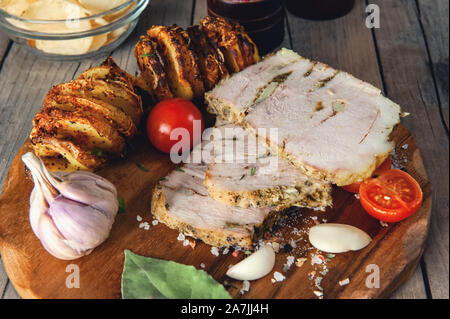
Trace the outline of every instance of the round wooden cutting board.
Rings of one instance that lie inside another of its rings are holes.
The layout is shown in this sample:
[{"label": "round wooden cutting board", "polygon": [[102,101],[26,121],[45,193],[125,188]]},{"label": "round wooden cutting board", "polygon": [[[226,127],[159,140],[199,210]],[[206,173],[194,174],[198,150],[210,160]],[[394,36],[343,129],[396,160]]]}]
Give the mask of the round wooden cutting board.
[{"label": "round wooden cutting board", "polygon": [[[211,247],[198,241],[194,249],[177,240],[178,232],[170,229],[161,223],[147,230],[138,227],[137,214],[151,224],[150,203],[152,190],[157,180],[174,168],[167,155],[158,152],[142,137],[136,141],[135,149],[129,159],[114,163],[99,173],[117,186],[119,195],[125,199],[125,213],[118,215],[108,240],[89,255],[73,261],[58,260],[46,252],[31,230],[28,219],[29,197],[34,182],[27,176],[20,156],[30,149],[26,142],[13,161],[6,179],[3,192],[0,198],[0,252],[7,274],[20,295],[25,298],[120,298],[121,275],[124,261],[124,248],[140,255],[164,259],[192,265],[199,269],[202,262],[205,266],[205,270],[221,283],[227,281],[230,294],[235,298],[317,298],[316,294],[323,287],[323,298],[385,298],[409,277],[417,265],[423,250],[428,231],[431,208],[431,186],[427,179],[419,150],[413,138],[404,126],[399,125],[392,134],[397,146],[394,163],[400,163],[420,184],[424,193],[424,203],[417,213],[401,222],[384,226],[364,212],[357,197],[339,188],[334,189],[334,208],[321,213],[302,209],[288,219],[277,235],[283,243],[293,239],[296,243],[292,250],[281,249],[277,256],[274,271],[282,272],[288,256],[307,257],[306,262],[298,268],[295,264],[285,273],[286,281],[272,283],[273,273],[261,279],[251,282],[250,292],[240,295],[241,282],[231,280],[224,275],[230,264],[234,264],[244,256],[233,257],[230,253],[216,257],[211,252]],[[312,264],[321,253],[311,248],[307,241],[307,236],[302,240],[296,229],[302,232],[316,222],[326,221],[353,225],[367,232],[373,239],[370,245],[360,251],[337,254],[317,263]],[[70,288],[66,287],[66,279],[72,272],[71,264],[78,265],[80,272],[80,288]],[[135,163],[141,163],[150,170],[144,173]],[[346,285],[338,284],[347,277],[350,282]]]}]

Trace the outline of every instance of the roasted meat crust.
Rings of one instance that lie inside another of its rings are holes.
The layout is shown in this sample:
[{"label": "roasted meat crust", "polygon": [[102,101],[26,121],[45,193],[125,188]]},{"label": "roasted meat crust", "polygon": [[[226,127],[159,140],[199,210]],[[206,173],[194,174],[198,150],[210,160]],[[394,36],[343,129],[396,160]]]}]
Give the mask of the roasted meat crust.
[{"label": "roasted meat crust", "polygon": [[260,225],[248,226],[246,234],[238,234],[230,229],[223,228],[219,229],[213,228],[203,228],[195,227],[178,218],[170,213],[170,208],[166,204],[165,191],[164,187],[158,184],[153,191],[151,203],[151,212],[153,216],[170,228],[177,230],[185,235],[201,240],[207,244],[218,247],[223,247],[238,246],[245,249],[254,250],[253,244],[259,240],[266,231],[270,231],[277,220],[281,218],[282,212],[274,210]]},{"label": "roasted meat crust", "polygon": [[135,57],[143,78],[146,83],[146,87],[145,89],[155,101],[165,100],[174,97],[169,87],[168,79],[161,56],[159,54],[157,48],[157,42],[146,36],[142,36],[134,48]]},{"label": "roasted meat crust", "polygon": [[147,35],[152,39],[157,42],[158,51],[163,59],[165,69],[168,75],[169,83],[171,90],[175,96],[184,98],[190,100],[200,96],[204,93],[204,89],[199,68],[196,62],[193,51],[188,47],[188,43],[180,28],[176,26],[153,26],[147,31]]}]

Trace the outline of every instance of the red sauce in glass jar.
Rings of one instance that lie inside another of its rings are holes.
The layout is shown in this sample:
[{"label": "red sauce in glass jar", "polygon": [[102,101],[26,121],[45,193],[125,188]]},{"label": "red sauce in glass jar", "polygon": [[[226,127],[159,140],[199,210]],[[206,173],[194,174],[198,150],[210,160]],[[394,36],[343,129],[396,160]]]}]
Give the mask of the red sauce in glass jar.
[{"label": "red sauce in glass jar", "polygon": [[284,17],[283,0],[208,0],[208,14],[212,16],[219,16],[231,19],[236,21],[243,25],[246,31],[252,39],[257,45],[261,54],[265,54],[275,49],[282,41],[284,37]]}]

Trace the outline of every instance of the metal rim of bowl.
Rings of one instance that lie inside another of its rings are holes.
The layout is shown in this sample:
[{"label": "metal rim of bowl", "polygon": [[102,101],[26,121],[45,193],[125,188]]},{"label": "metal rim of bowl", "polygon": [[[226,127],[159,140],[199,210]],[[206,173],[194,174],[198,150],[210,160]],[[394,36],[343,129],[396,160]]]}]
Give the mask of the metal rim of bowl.
[{"label": "metal rim of bowl", "polygon": [[6,32],[16,37],[38,40],[67,40],[83,38],[93,36],[111,31],[117,29],[133,20],[137,18],[147,6],[150,0],[130,0],[116,7],[105,12],[90,16],[81,18],[76,20],[82,21],[85,20],[91,21],[104,16],[121,10],[133,3],[136,2],[136,6],[132,8],[124,15],[110,23],[96,28],[80,32],[66,33],[47,33],[28,30],[17,27],[8,22],[5,24],[6,18],[11,19],[19,20],[23,22],[37,21],[41,24],[58,24],[65,23],[71,20],[29,20],[10,15],[0,8],[0,27]]}]

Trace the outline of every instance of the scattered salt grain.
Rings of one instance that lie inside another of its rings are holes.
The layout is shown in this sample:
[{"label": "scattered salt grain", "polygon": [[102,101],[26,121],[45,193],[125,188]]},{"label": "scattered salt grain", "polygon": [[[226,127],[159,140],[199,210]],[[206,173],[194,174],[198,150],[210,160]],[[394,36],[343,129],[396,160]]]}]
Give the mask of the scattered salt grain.
[{"label": "scattered salt grain", "polygon": [[317,220],[319,218],[316,216],[311,216],[312,221],[313,220]]},{"label": "scattered salt grain", "polygon": [[318,256],[319,255],[314,255],[311,260],[311,265],[318,264],[319,264],[319,265],[323,263],[323,259]]},{"label": "scattered salt grain", "polygon": [[354,197],[359,200],[360,199],[360,195],[356,193],[355,192]]},{"label": "scattered salt grain", "polygon": [[323,292],[321,291],[314,291],[313,293],[318,297],[321,298],[319,297],[323,297]]},{"label": "scattered salt grain", "polygon": [[381,226],[384,227],[388,227],[389,225],[389,224],[385,222],[380,220],[381,221],[379,221]]},{"label": "scattered salt grain", "polygon": [[140,222],[142,221],[142,217],[139,215],[137,215],[137,221]]},{"label": "scattered salt grain", "polygon": [[142,222],[139,224],[139,228],[145,228],[143,229],[148,230],[150,226],[149,226],[148,222]]},{"label": "scattered salt grain", "polygon": [[274,272],[274,278],[273,278],[276,282],[280,282],[285,280],[287,278],[284,275],[279,272]]},{"label": "scattered salt grain", "polygon": [[223,255],[225,255],[229,253],[229,248],[225,248],[222,252]]},{"label": "scattered salt grain", "polygon": [[291,239],[289,242],[289,243],[292,248],[296,248],[297,247],[296,242],[294,239]]},{"label": "scattered salt grain", "polygon": [[409,146],[409,144],[405,144],[401,146],[403,148],[401,149],[407,150]]},{"label": "scattered salt grain", "polygon": [[219,257],[219,250],[218,248],[213,246],[212,248],[211,246],[211,252],[213,255],[217,257],[218,255]]},{"label": "scattered salt grain", "polygon": [[350,282],[349,278],[346,278],[346,279],[339,281],[339,285],[342,286],[348,285]]},{"label": "scattered salt grain", "polygon": [[248,292],[250,288],[250,282],[246,280],[244,282],[243,280],[243,284],[241,290],[240,288],[240,292],[242,295],[246,293],[244,292]]},{"label": "scattered salt grain", "polygon": [[180,232],[177,238],[178,241],[184,241],[185,239],[185,235],[181,233]]},{"label": "scattered salt grain", "polygon": [[293,256],[288,256],[287,258],[287,262],[285,263],[289,266],[292,266],[293,265],[295,261],[295,257]]},{"label": "scattered salt grain", "polygon": [[188,246],[190,243],[191,242],[187,239],[186,238],[183,242],[183,246]]},{"label": "scattered salt grain", "polygon": [[201,263],[200,266],[201,268],[205,268],[205,264],[203,263]]},{"label": "scattered salt grain", "polygon": [[158,223],[158,219],[157,221],[156,219],[152,221],[152,225],[154,226],[158,225],[159,221]]},{"label": "scattered salt grain", "polygon": [[323,291],[323,288],[321,287],[321,283],[323,279],[324,278],[319,276],[315,278],[315,284],[316,288],[320,290],[321,291]]}]

